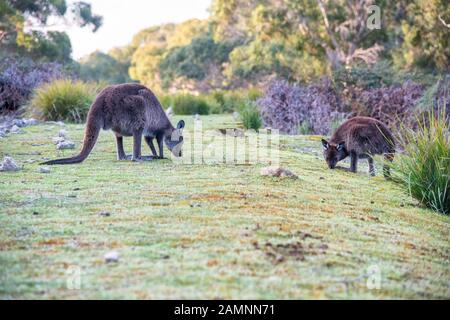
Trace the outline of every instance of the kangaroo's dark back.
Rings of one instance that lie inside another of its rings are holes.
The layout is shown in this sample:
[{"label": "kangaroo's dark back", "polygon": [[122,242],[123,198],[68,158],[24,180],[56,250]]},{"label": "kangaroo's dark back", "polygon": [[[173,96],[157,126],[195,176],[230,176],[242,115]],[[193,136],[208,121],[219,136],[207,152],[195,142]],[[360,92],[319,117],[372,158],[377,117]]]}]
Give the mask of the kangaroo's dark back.
[{"label": "kangaroo's dark back", "polygon": [[381,122],[373,118],[365,117],[354,117],[345,122],[333,135],[330,140],[330,144],[338,144],[345,141],[345,147],[348,152],[354,151],[358,154],[376,154],[395,153],[395,143],[394,138],[389,129]]}]

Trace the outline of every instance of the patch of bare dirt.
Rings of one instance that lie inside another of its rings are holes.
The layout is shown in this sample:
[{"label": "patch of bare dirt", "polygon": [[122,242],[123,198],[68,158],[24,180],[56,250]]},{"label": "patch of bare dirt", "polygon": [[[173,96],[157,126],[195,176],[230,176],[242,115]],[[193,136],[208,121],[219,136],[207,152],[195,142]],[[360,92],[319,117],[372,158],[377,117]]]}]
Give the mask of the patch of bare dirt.
[{"label": "patch of bare dirt", "polygon": [[252,244],[255,249],[262,251],[271,262],[275,264],[279,264],[288,260],[301,261],[305,261],[308,256],[322,255],[327,253],[328,245],[320,241],[321,237],[317,237],[307,233],[300,232],[299,234],[300,241],[289,242],[285,243],[276,243],[268,242],[261,244],[255,241]]}]

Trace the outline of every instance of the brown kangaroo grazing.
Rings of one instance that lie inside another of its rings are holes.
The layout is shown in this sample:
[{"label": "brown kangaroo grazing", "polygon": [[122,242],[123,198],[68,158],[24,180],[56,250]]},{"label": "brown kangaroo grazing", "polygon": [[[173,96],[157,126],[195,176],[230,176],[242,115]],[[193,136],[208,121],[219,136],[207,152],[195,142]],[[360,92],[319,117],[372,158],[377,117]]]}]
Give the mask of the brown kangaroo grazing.
[{"label": "brown kangaroo grazing", "polygon": [[[92,150],[99,135],[100,129],[112,130],[116,136],[118,161],[130,159],[134,161],[163,158],[163,140],[169,149],[175,156],[181,156],[181,147],[183,143],[182,129],[186,126],[183,120],[178,123],[177,128],[174,128],[156,97],[147,87],[137,84],[121,84],[106,87],[97,97],[90,109],[88,114],[84,142],[81,152],[76,156],[69,158],[54,160],[42,163],[46,165],[56,165],[80,163],[85,160]],[[133,148],[133,153],[131,157],[126,156],[123,146],[123,136],[132,136],[134,141]],[[152,152],[153,157],[141,157],[141,151],[142,135]],[[152,142],[155,137],[159,146],[159,158]]]},{"label": "brown kangaroo grazing", "polygon": [[[357,172],[357,165],[358,159],[367,158],[369,165],[369,172],[372,176],[376,175],[372,156],[383,154],[388,161],[393,161],[395,150],[395,144],[393,136],[387,127],[381,122],[375,119],[367,117],[354,117],[345,122],[338,128],[329,141],[322,139],[322,143],[324,148],[324,157],[330,169],[334,169],[338,161],[341,161],[350,155],[351,161],[350,171]],[[383,169],[385,178],[390,176],[390,168],[386,163]]]}]

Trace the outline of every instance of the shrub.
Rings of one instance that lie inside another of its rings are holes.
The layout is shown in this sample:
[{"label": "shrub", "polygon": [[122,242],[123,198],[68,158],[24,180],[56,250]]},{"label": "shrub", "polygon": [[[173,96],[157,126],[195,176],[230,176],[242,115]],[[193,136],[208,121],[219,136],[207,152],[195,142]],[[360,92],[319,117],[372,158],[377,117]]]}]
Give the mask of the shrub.
[{"label": "shrub", "polygon": [[404,154],[400,155],[394,166],[396,172],[394,178],[406,188],[410,195],[417,199],[426,206],[444,214],[450,214],[450,146],[449,137],[450,130],[449,119],[447,114],[443,108],[436,118],[433,111],[429,111],[427,119],[423,118],[419,123],[419,127],[415,130],[403,128],[402,143],[404,150]]},{"label": "shrub", "polygon": [[194,96],[189,94],[178,94],[171,97],[171,104],[173,108],[174,113],[178,115],[192,115],[196,114],[205,115],[209,114],[209,106],[205,99],[201,97]]},{"label": "shrub", "polygon": [[251,129],[258,130],[262,127],[262,122],[259,110],[255,102],[249,101],[246,104],[245,108],[241,111],[240,116],[244,126],[247,129]]},{"label": "shrub", "polygon": [[60,79],[66,77],[62,65],[55,63],[36,63],[31,60],[18,60],[10,58],[0,61],[0,113],[7,111],[16,111],[28,100],[33,90],[41,84],[48,83],[56,79]]},{"label": "shrub", "polygon": [[43,85],[35,90],[30,105],[32,109],[33,116],[48,121],[65,121],[79,123],[84,122],[91,104],[99,90],[98,85],[85,83],[81,81],[61,80],[57,80],[51,83]]},{"label": "shrub", "polygon": [[383,87],[372,89],[364,90],[354,96],[352,103],[352,110],[355,114],[376,118],[392,128],[398,128],[399,123],[403,123],[411,125],[416,121],[413,115],[416,105],[423,94],[424,90],[423,86],[412,81],[407,81],[401,85],[394,85],[387,87]]},{"label": "shrub", "polygon": [[438,111],[439,108],[444,108],[447,115],[450,114],[450,94],[449,90],[450,84],[450,74],[437,81],[426,89],[423,94],[421,98],[417,100],[416,108],[418,112],[427,112],[431,110]]},{"label": "shrub", "polygon": [[250,89],[243,91],[229,91],[217,90],[208,95],[208,100],[211,106],[212,113],[231,113],[235,111],[243,111],[246,107],[248,101],[256,101],[261,95],[260,91],[255,89]]},{"label": "shrub", "polygon": [[275,81],[269,84],[265,95],[256,101],[261,111],[261,115],[265,125],[279,130],[284,133],[291,134],[295,134],[299,133],[299,128],[309,128],[313,134],[329,134],[332,123],[339,119],[346,117],[340,110],[340,106],[339,97],[332,86],[330,81],[325,79],[319,83],[304,87],[297,85],[291,85],[285,81]]},{"label": "shrub", "polygon": [[393,69],[391,63],[385,60],[383,60],[373,65],[368,65],[363,63],[354,65],[350,69],[343,67],[334,71],[333,74],[333,80],[336,85],[341,88],[356,87],[363,89],[378,88],[382,86],[388,86],[393,84],[396,80],[395,75],[396,73]]}]

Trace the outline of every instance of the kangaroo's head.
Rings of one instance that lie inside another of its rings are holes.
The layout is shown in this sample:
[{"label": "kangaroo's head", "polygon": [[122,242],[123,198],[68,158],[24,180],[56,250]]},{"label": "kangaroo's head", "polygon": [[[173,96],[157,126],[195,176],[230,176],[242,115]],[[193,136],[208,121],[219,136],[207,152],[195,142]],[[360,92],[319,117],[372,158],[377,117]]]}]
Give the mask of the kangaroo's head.
[{"label": "kangaroo's head", "polygon": [[176,157],[181,157],[182,155],[183,135],[183,128],[185,127],[185,123],[184,120],[180,120],[177,125],[177,127],[173,130],[171,134],[164,137],[164,139],[165,143],[168,148]]},{"label": "kangaroo's head", "polygon": [[323,154],[324,154],[325,161],[327,162],[328,166],[331,170],[335,168],[337,163],[347,157],[348,155],[347,151],[345,147],[345,142],[341,142],[337,144],[330,143],[324,139],[322,139],[322,142],[324,150]]}]

